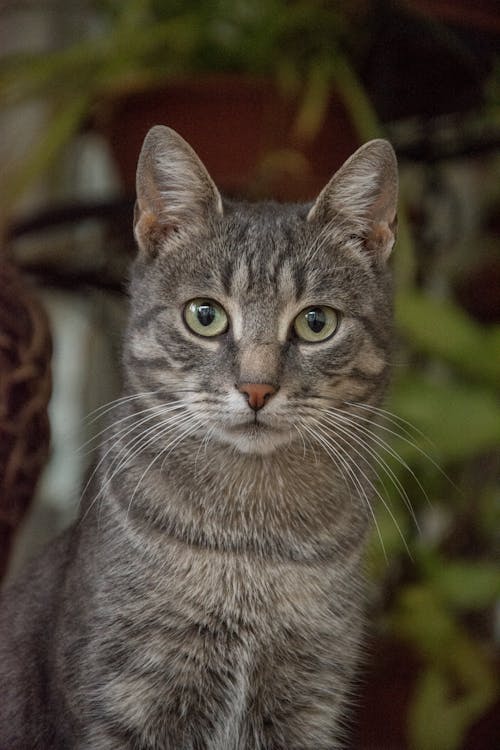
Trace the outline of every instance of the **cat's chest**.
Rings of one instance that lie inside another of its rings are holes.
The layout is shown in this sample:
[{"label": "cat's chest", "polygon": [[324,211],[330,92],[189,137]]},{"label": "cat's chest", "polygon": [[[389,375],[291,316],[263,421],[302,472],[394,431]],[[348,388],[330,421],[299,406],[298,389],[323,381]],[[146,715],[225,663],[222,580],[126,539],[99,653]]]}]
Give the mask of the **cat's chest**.
[{"label": "cat's chest", "polygon": [[136,588],[145,621],[149,621],[159,631],[172,620],[189,626],[212,630],[243,630],[265,637],[275,632],[278,627],[306,629],[328,617],[332,600],[335,595],[336,582],[342,572],[324,561],[305,562],[262,559],[257,556],[201,549],[181,543],[171,542],[161,565],[152,570],[144,570],[141,576],[143,583],[142,587]]},{"label": "cat's chest", "polygon": [[[107,611],[105,635],[101,627],[98,647],[94,649],[103,672],[99,680],[109,702],[110,722],[121,724],[141,737],[161,735],[166,707],[177,713],[192,715],[192,706],[207,703],[207,711],[212,717],[224,707],[219,730],[238,736],[244,713],[261,690],[265,674],[273,674],[284,662],[295,663],[305,642],[317,643],[322,634],[332,631],[333,603],[346,587],[334,568],[323,563],[273,561],[247,555],[216,552],[170,542],[171,547],[160,562],[130,569],[133,585],[124,590],[125,580],[102,593]],[[237,748],[231,739],[221,735],[213,747]]]}]

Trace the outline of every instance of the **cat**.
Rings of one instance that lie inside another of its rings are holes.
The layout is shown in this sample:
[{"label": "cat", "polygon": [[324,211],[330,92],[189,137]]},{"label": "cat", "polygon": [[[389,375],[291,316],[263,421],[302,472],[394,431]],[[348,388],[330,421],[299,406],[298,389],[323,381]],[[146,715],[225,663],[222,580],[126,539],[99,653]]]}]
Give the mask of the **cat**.
[{"label": "cat", "polygon": [[130,280],[130,314],[124,342],[124,394],[111,408],[114,417],[104,434],[101,457],[85,494],[79,520],[28,567],[22,578],[3,595],[0,618],[0,746],[1,750],[331,750],[344,747],[347,710],[359,661],[364,605],[362,555],[373,521],[374,470],[363,450],[365,433],[388,385],[392,338],[392,281],[387,261],[396,235],[397,169],[393,148],[384,139],[368,142],[346,161],[312,204],[246,203],[223,199],[201,161],[187,143],[170,128],[155,126],[147,135],[139,158],[134,231],[139,250]]}]

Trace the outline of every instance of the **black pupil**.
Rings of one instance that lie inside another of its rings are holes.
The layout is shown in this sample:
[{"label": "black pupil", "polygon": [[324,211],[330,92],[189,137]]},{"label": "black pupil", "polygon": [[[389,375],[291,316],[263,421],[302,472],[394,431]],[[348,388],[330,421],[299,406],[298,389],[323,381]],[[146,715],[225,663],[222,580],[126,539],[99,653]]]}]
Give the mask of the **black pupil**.
[{"label": "black pupil", "polygon": [[200,304],[197,309],[197,316],[199,321],[202,326],[208,326],[212,324],[214,320],[216,315],[214,307],[208,304]]},{"label": "black pupil", "polygon": [[326,318],[324,312],[321,308],[313,308],[306,313],[306,317],[307,323],[310,329],[315,333],[321,332],[324,327],[326,322]]}]

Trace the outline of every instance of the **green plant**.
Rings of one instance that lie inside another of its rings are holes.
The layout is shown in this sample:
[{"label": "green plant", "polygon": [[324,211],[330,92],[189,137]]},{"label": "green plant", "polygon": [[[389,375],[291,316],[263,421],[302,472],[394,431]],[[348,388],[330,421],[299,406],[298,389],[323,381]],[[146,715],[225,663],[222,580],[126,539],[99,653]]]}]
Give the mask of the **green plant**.
[{"label": "green plant", "polygon": [[[500,325],[482,326],[470,318],[450,297],[433,297],[421,290],[415,278],[419,260],[409,227],[403,195],[400,205],[399,240],[394,258],[397,292],[395,311],[400,344],[397,358],[406,358],[408,367],[396,369],[390,401],[378,442],[379,452],[389,471],[380,470],[386,504],[379,504],[370,557],[379,582],[390,582],[391,593],[380,613],[380,621],[392,636],[409,644],[421,661],[407,721],[408,740],[411,750],[461,750],[469,728],[499,699],[500,689],[492,631],[493,610],[500,598],[500,578],[495,551],[499,542],[500,510],[497,503],[500,435]],[[384,134],[367,94],[349,68],[336,68],[335,79],[363,140]],[[419,526],[430,516],[438,530],[424,535]]]},{"label": "green plant", "polygon": [[97,0],[89,5],[99,20],[99,33],[84,32],[81,39],[57,52],[15,55],[3,59],[0,68],[0,107],[9,107],[31,98],[42,99],[49,106],[49,121],[46,129],[24,162],[8,179],[8,189],[2,197],[3,210],[9,210],[17,198],[36,177],[43,173],[79,128],[112,95],[191,74],[232,71],[258,76],[273,76],[284,91],[295,92],[302,87],[304,93],[296,124],[297,135],[310,138],[321,121],[337,62],[346,71],[350,70],[346,51],[356,19],[358,3],[350,4],[348,11],[340,0],[332,2],[297,0],[216,1],[194,0]]},{"label": "green plant", "polygon": [[[396,373],[389,409],[398,416],[399,425],[392,425],[392,448],[400,454],[401,462],[388,459],[400,485],[386,488],[393,519],[380,507],[378,520],[385,551],[376,553],[379,580],[391,580],[391,591],[380,618],[394,637],[409,644],[422,665],[415,685],[408,718],[408,734],[410,750],[461,750],[469,729],[498,699],[500,691],[492,632],[493,613],[500,596],[500,577],[495,553],[500,525],[500,510],[494,500],[498,490],[500,430],[500,405],[497,397],[500,380],[500,326],[481,327],[448,298],[433,298],[416,287],[415,281],[408,279],[396,298],[396,317],[401,344],[397,357],[406,358],[409,366]],[[418,529],[406,507],[402,507],[401,496],[410,498],[413,511],[424,531]],[[389,575],[384,574],[385,559],[389,559]]]}]

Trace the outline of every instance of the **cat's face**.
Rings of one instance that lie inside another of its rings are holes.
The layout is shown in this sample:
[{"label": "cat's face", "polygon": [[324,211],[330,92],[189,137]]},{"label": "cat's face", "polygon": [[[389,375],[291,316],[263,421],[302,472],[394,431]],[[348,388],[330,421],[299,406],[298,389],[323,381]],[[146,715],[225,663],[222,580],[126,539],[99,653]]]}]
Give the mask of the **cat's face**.
[{"label": "cat's face", "polygon": [[141,250],[132,283],[132,312],[126,348],[127,375],[133,391],[149,393],[153,403],[179,402],[178,433],[195,434],[226,443],[245,453],[268,453],[292,441],[308,442],[325,409],[347,411],[352,402],[377,402],[385,387],[390,344],[391,310],[390,292],[385,260],[392,246],[395,209],[394,157],[388,143],[377,141],[356,153],[325,189],[313,206],[224,203],[197,157],[177,135],[160,127],[148,135],[139,165],[136,234]]}]

